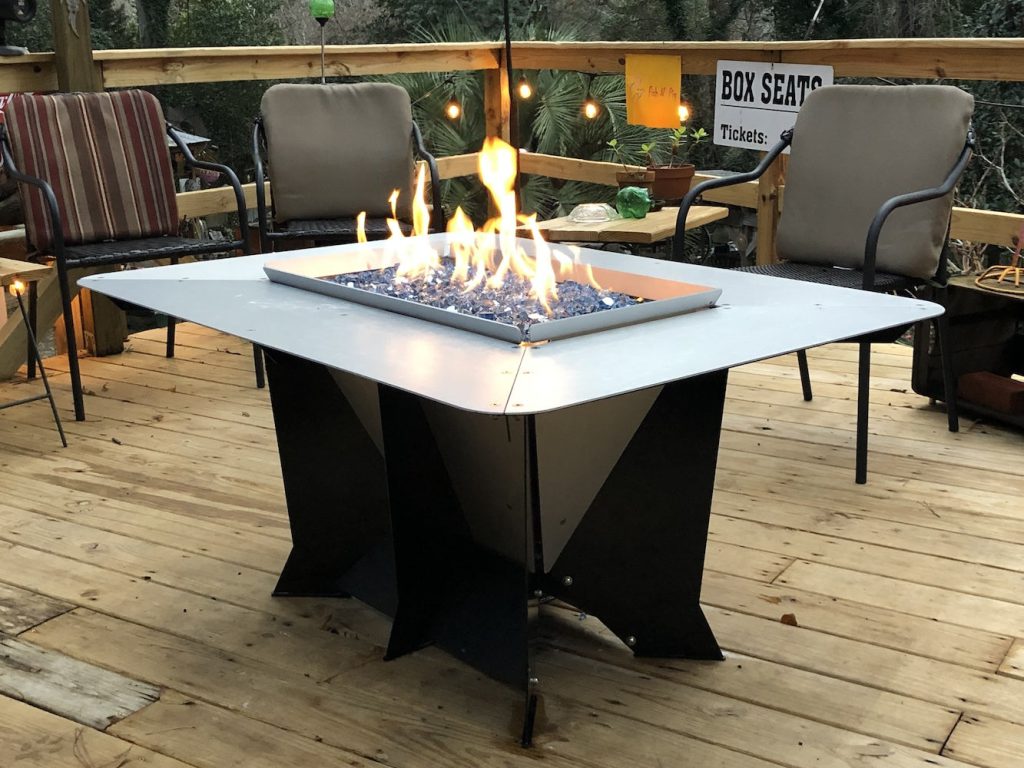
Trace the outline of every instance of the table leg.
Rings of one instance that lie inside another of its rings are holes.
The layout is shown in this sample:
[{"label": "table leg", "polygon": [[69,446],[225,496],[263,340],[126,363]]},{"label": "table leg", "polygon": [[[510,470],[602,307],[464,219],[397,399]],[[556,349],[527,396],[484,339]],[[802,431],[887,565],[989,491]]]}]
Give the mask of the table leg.
[{"label": "table leg", "polygon": [[[638,656],[707,659],[722,659],[722,654],[699,604],[727,374],[725,370],[665,385],[544,579],[544,591],[602,620]],[[543,439],[545,416],[538,416]]]},{"label": "table leg", "polygon": [[267,367],[294,543],[276,595],[354,595],[395,617],[385,658],[395,658],[432,643],[496,679],[525,692],[522,744],[530,744],[539,686],[532,664],[541,595],[553,595],[602,620],[638,656],[721,659],[721,652],[699,604],[727,373],[717,372],[547,414],[509,417],[470,413],[269,350]]},{"label": "table leg", "polygon": [[265,357],[292,536],[293,548],[275,589],[275,595],[302,596],[346,596],[351,593],[388,613],[394,610],[394,578],[384,461],[380,451],[346,394],[328,368],[278,351],[266,349]]},{"label": "table leg", "polygon": [[[398,603],[386,658],[394,658],[433,642],[494,678],[525,689],[529,684],[529,574],[526,566],[527,530],[522,483],[526,458],[523,420],[500,418],[458,411],[386,386],[380,386],[380,404],[396,556]],[[501,471],[518,479],[516,488],[498,481],[489,494],[487,487]],[[474,461],[495,465],[491,474],[472,478]],[[460,452],[471,445],[474,457]]]}]

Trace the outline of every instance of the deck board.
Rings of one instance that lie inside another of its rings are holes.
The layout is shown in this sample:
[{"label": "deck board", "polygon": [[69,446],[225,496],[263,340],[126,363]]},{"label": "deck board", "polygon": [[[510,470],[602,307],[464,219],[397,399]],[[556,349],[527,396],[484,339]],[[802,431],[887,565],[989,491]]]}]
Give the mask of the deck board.
[{"label": "deck board", "polygon": [[[869,485],[852,484],[856,348],[835,344],[809,353],[816,400],[803,403],[793,357],[752,364],[731,373],[704,589],[707,614],[729,658],[723,664],[635,661],[595,620],[554,608],[562,631],[548,635],[540,669],[546,695],[534,753],[522,753],[512,739],[518,696],[431,648],[389,664],[380,660],[388,623],[358,601],[276,600],[268,595],[290,546],[267,392],[254,389],[249,343],[187,324],[180,326],[175,360],[163,358],[163,330],[138,334],[122,356],[82,360],[88,420],[72,422],[66,360],[52,359],[53,381],[71,444],[62,451],[44,402],[0,412],[0,467],[6,483],[0,502],[0,596],[39,610],[6,631],[23,641],[158,687],[162,697],[102,733],[0,696],[0,755],[17,754],[16,765],[73,765],[83,744],[110,759],[126,751],[145,765],[232,766],[248,751],[247,766],[526,766],[541,757],[553,766],[696,765],[726,768],[972,765],[994,768],[1015,765],[1024,732],[1024,474],[1001,473],[1024,453],[1021,432],[965,419],[961,434],[948,434],[942,412],[909,391],[910,350],[895,345],[875,347]],[[0,383],[0,398],[15,397],[36,384]],[[782,614],[794,614],[798,627],[781,623]]]}]

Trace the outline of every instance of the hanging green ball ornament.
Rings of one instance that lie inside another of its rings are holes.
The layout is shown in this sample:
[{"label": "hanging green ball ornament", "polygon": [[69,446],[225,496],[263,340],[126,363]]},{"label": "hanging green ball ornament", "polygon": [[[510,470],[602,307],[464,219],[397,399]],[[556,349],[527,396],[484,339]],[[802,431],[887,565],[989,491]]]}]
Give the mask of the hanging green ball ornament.
[{"label": "hanging green ball ornament", "polygon": [[334,15],[334,4],[333,0],[310,0],[309,6],[311,15],[318,21],[323,24]]},{"label": "hanging green ball ornament", "polygon": [[622,188],[616,194],[616,207],[620,215],[625,218],[643,219],[653,205],[648,189],[632,186]]}]

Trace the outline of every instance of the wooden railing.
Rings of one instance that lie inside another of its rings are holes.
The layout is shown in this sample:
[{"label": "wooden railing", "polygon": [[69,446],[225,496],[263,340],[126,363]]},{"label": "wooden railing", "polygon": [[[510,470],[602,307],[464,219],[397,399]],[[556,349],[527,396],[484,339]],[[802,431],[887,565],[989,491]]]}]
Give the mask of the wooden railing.
[{"label": "wooden railing", "polygon": [[[519,42],[513,44],[513,65],[523,69],[555,68],[594,73],[622,72],[627,53],[650,52],[680,55],[684,74],[712,75],[719,59],[832,65],[837,77],[870,77],[1024,81],[1024,38],[960,38],[768,42],[589,42],[573,43]],[[310,78],[320,72],[320,48],[313,46],[280,46],[96,51],[93,62],[99,82],[108,88],[211,82]],[[488,131],[502,135],[508,130],[508,106],[502,47],[496,42],[326,47],[326,69],[330,77],[423,72],[484,71]],[[0,92],[56,90],[57,54],[41,53],[0,59]],[[956,209],[953,225],[954,237],[1011,246],[1024,218],[1014,213]],[[549,176],[613,184],[615,165],[536,155],[524,163]],[[709,197],[716,201],[758,208],[762,222],[777,219],[783,189],[767,181],[759,186],[754,184]],[[215,190],[180,195],[182,214],[199,215],[225,210],[225,195]],[[441,162],[443,178],[475,173],[475,163],[469,155]],[[774,250],[763,234],[758,250],[769,254]]]},{"label": "wooden railing", "polygon": [[[831,65],[837,77],[874,77],[919,79],[1024,81],[1024,38],[959,39],[904,39],[770,42],[598,42],[574,43],[514,42],[513,63],[517,69],[564,69],[596,74],[623,72],[628,53],[656,53],[681,56],[684,74],[712,75],[721,59]],[[92,53],[92,82],[111,88],[217,82],[310,78],[320,75],[320,48],[312,46],[116,50]],[[486,132],[508,137],[510,110],[503,49],[497,41],[476,43],[328,46],[325,52],[325,68],[330,77],[427,72],[483,71]],[[712,201],[757,209],[759,259],[766,260],[774,255],[774,234],[784,196],[784,176],[781,163],[759,181],[706,195]],[[68,52],[0,57],[0,92],[57,91],[59,74],[69,72]],[[1024,221],[1018,213],[957,208],[953,214],[952,235],[961,239],[1012,247]],[[614,185],[617,164],[524,153],[522,171],[559,178]],[[233,210],[234,204],[229,192],[219,189],[179,194],[181,215],[197,216]],[[476,173],[476,155],[463,155],[439,160],[442,179]],[[11,333],[0,327],[0,377],[10,368],[3,363]],[[246,191],[250,205],[254,205],[254,188],[250,183]]]}]

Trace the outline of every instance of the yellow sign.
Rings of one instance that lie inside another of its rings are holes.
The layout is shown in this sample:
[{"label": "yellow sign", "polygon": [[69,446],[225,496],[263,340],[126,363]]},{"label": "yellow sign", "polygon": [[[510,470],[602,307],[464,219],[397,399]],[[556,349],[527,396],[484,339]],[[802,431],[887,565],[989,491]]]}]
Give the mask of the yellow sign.
[{"label": "yellow sign", "polygon": [[625,75],[628,123],[659,128],[677,128],[680,124],[679,106],[680,102],[681,58],[677,56],[640,54],[626,54]]}]

